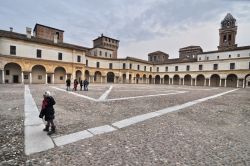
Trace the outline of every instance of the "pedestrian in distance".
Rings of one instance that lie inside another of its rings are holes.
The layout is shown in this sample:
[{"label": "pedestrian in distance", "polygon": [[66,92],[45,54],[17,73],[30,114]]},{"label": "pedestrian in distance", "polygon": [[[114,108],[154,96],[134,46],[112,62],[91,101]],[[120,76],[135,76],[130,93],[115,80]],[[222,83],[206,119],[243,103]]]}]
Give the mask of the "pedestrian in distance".
[{"label": "pedestrian in distance", "polygon": [[83,84],[83,80],[80,80],[80,90],[82,91]]},{"label": "pedestrian in distance", "polygon": [[77,88],[78,82],[76,78],[74,81],[74,90],[77,91]]},{"label": "pedestrian in distance", "polygon": [[88,91],[88,87],[89,83],[87,79],[85,79],[83,83],[84,83],[84,91]]},{"label": "pedestrian in distance", "polygon": [[68,78],[66,81],[66,86],[67,88],[66,89],[67,91],[70,90],[71,80]]},{"label": "pedestrian in distance", "polygon": [[[47,121],[47,123],[44,129],[42,130],[48,132],[47,134],[50,135],[56,132],[56,126],[55,126],[53,121],[55,117],[55,112],[54,107],[53,107],[56,103],[54,99],[51,95],[49,91],[46,91],[43,95],[42,107],[41,111],[39,115],[39,117],[43,119],[43,117],[45,117],[45,121]],[[51,127],[51,129],[49,132],[49,128]]]}]

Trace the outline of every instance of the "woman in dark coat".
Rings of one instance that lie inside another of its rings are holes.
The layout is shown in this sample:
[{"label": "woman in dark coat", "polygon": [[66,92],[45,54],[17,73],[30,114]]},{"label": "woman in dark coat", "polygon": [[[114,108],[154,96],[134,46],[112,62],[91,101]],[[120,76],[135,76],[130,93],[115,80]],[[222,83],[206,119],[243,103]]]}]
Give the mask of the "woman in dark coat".
[{"label": "woman in dark coat", "polygon": [[[56,103],[53,97],[51,96],[49,91],[46,91],[44,95],[43,94],[44,99],[42,103],[42,107],[39,117],[41,118],[45,117],[45,121],[47,121],[47,125],[46,126],[43,130],[43,131],[47,131],[48,133],[48,135],[50,135],[54,133],[55,133],[55,128],[56,128],[53,121],[55,117],[55,112],[53,106]],[[49,127],[51,126],[51,131],[49,131]]]}]

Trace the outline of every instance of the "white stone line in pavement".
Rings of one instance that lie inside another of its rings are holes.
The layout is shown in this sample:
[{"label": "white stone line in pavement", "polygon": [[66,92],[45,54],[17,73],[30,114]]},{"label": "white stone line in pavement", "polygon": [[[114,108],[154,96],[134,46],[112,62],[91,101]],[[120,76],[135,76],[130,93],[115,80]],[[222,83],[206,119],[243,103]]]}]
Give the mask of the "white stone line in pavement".
[{"label": "white stone line in pavement", "polygon": [[84,95],[72,92],[73,91],[68,91],[63,89],[52,86],[51,85],[52,88],[65,92],[72,94],[76,96],[80,97],[93,101],[98,101],[98,100]]},{"label": "white stone line in pavement", "polygon": [[88,131],[95,135],[106,133],[111,132],[117,130],[115,128],[108,125],[103,125],[105,126],[101,126],[93,128],[87,129]]},{"label": "white stone line in pavement", "polygon": [[60,146],[75,142],[83,139],[89,138],[93,136],[94,135],[89,132],[90,131],[85,130],[83,131],[82,131],[66,135],[55,138],[54,139],[55,144],[58,146]]},{"label": "white stone line in pavement", "polygon": [[112,126],[114,126],[118,128],[123,128],[140,122],[149,119],[172,112],[182,110],[180,109],[186,108],[195,104],[203,102],[207,100],[215,98],[226,94],[235,91],[239,89],[234,89],[229,91],[228,91],[211,96],[196,100],[179,105],[171,107],[166,108],[161,110],[149,113],[140,115],[133,117],[129,118],[113,123]]},{"label": "white stone line in pavement", "polygon": [[25,142],[24,140],[25,148],[25,155],[29,155],[33,153],[44,151],[50,149],[54,147],[54,144],[52,140],[47,134],[46,132],[43,132],[44,125],[43,121],[39,117],[39,112],[34,100],[30,92],[28,85],[25,85],[24,99],[25,99],[24,109],[25,115],[24,128],[25,126],[24,132]]},{"label": "white stone line in pavement", "polygon": [[149,97],[164,96],[176,94],[186,93],[188,91],[176,91],[176,92],[164,94],[160,94],[150,95],[139,96],[129,97],[117,98],[104,100],[106,101],[104,102],[108,101],[112,101],[125,100],[131,99],[144,98]]},{"label": "white stone line in pavement", "polygon": [[105,100],[111,91],[113,87],[111,84],[110,88],[101,95],[98,100],[101,101]]}]

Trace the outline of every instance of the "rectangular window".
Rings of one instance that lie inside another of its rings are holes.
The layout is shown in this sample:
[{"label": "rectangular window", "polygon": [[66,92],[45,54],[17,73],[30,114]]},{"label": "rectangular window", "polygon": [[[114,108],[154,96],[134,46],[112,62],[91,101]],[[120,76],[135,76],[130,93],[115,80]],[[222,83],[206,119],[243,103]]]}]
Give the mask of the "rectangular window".
[{"label": "rectangular window", "polygon": [[230,63],[230,70],[231,70],[235,69],[235,63]]},{"label": "rectangular window", "polygon": [[186,67],[186,71],[189,71],[190,70],[190,66],[188,64]]},{"label": "rectangular window", "polygon": [[62,60],[62,53],[58,53],[58,60]]},{"label": "rectangular window", "polygon": [[137,70],[140,70],[140,65],[137,65]]},{"label": "rectangular window", "polygon": [[102,56],[102,51],[101,52],[100,50],[99,55]]},{"label": "rectangular window", "polygon": [[146,66],[144,66],[144,71],[146,71]]},{"label": "rectangular window", "polygon": [[123,63],[123,69],[126,69],[126,63]]},{"label": "rectangular window", "polygon": [[81,56],[77,56],[77,62],[81,62]]},{"label": "rectangular window", "polygon": [[150,72],[152,72],[152,67],[150,67]]},{"label": "rectangular window", "polygon": [[218,68],[218,64],[214,64],[213,66],[213,70],[217,70]]},{"label": "rectangular window", "polygon": [[230,53],[228,57],[231,58],[231,57]]},{"label": "rectangular window", "polygon": [[132,69],[132,64],[130,64],[130,69]]},{"label": "rectangular window", "polygon": [[60,76],[60,80],[63,80],[63,76]]},{"label": "rectangular window", "polygon": [[203,65],[199,65],[199,70],[203,70]]},{"label": "rectangular window", "polygon": [[42,75],[38,75],[38,80],[42,80]]},{"label": "rectangular window", "polygon": [[28,79],[28,75],[24,75],[24,79]]},{"label": "rectangular window", "polygon": [[105,52],[105,57],[107,57],[107,52]]},{"label": "rectangular window", "polygon": [[112,69],[112,63],[109,63],[109,69]]},{"label": "rectangular window", "polygon": [[157,72],[159,72],[159,67],[157,67]]},{"label": "rectangular window", "polygon": [[201,59],[201,57],[199,57],[199,62]]},{"label": "rectangular window", "polygon": [[42,50],[38,49],[37,50],[37,58],[41,58],[42,56]]},{"label": "rectangular window", "polygon": [[95,49],[94,54],[94,56],[97,56],[97,51]]},{"label": "rectangular window", "polygon": [[219,59],[219,56],[217,56],[217,59]]},{"label": "rectangular window", "polygon": [[10,70],[6,70],[5,73],[5,75],[10,75]]},{"label": "rectangular window", "polygon": [[10,46],[10,55],[16,55],[16,46]]},{"label": "rectangular window", "polygon": [[165,67],[165,71],[167,72],[168,71],[168,67]]},{"label": "rectangular window", "polygon": [[86,60],[86,66],[88,66],[88,60]]},{"label": "rectangular window", "polygon": [[240,57],[240,54],[237,54],[237,57]]},{"label": "rectangular window", "polygon": [[100,63],[98,61],[96,64],[97,69],[98,68],[100,67]]},{"label": "rectangular window", "polygon": [[209,60],[209,57],[206,57],[206,60]]},{"label": "rectangular window", "polygon": [[110,59],[112,55],[113,54],[110,54]]},{"label": "rectangular window", "polygon": [[175,66],[175,71],[178,71],[178,66]]}]

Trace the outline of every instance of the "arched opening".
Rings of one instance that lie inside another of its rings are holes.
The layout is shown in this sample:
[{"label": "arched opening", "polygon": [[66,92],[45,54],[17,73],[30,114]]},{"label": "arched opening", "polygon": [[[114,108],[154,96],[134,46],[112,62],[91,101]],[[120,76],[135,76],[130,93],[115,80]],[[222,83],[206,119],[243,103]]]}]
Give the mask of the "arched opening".
[{"label": "arched opening", "polygon": [[179,85],[180,79],[179,75],[174,75],[173,80],[173,84],[175,85]]},{"label": "arched opening", "polygon": [[82,71],[78,70],[77,70],[75,74],[76,76],[77,81],[78,81],[79,83],[82,78]]},{"label": "arched opening", "polygon": [[22,69],[20,65],[16,63],[7,63],[4,67],[4,78],[3,82],[8,83],[21,83],[22,81],[21,75]]},{"label": "arched opening", "polygon": [[[66,79],[65,81],[66,77],[65,79],[66,74],[66,70],[62,67],[56,67],[54,71],[54,83],[61,84],[65,83]],[[48,83],[52,82],[50,80],[51,78],[48,74],[47,79]]]},{"label": "arched opening", "polygon": [[138,84],[140,79],[140,75],[138,74],[136,74],[136,84]]},{"label": "arched opening", "polygon": [[164,75],[164,84],[170,85],[169,84],[169,76],[168,75]]},{"label": "arched opening", "polygon": [[101,83],[102,80],[101,79],[102,76],[100,71],[96,71],[94,75],[94,81],[97,83]]},{"label": "arched opening", "polygon": [[143,82],[145,85],[146,81],[146,75],[144,73],[143,78]]},{"label": "arched opening", "polygon": [[40,65],[36,65],[32,67],[32,83],[38,84],[42,84],[46,83],[46,77],[45,79],[46,75],[46,70],[44,66]]},{"label": "arched opening", "polygon": [[157,75],[155,77],[155,84],[160,84],[160,77],[161,76]]},{"label": "arched opening", "polygon": [[90,77],[89,79],[90,75],[88,70],[85,70],[85,80],[86,78],[89,82],[90,81]]},{"label": "arched opening", "polygon": [[199,86],[204,86],[205,84],[205,76],[201,74],[200,73],[197,77],[197,78],[196,82],[197,80],[196,85]]},{"label": "arched opening", "polygon": [[220,83],[220,76],[216,74],[213,74],[210,78],[210,86],[218,87]]},{"label": "arched opening", "polygon": [[192,86],[191,85],[192,78],[191,75],[188,74],[184,76],[184,85]]},{"label": "arched opening", "polygon": [[229,74],[226,79],[226,87],[237,87],[237,76],[234,74]]},{"label": "arched opening", "polygon": [[149,75],[149,84],[152,84],[152,75]]},{"label": "arched opening", "polygon": [[126,74],[123,74],[122,77],[123,83],[126,83]]},{"label": "arched opening", "polygon": [[250,74],[249,74],[245,76],[245,83],[244,87],[250,87]]},{"label": "arched opening", "polygon": [[107,75],[107,83],[114,83],[114,78],[115,76],[113,72],[108,72]]}]

